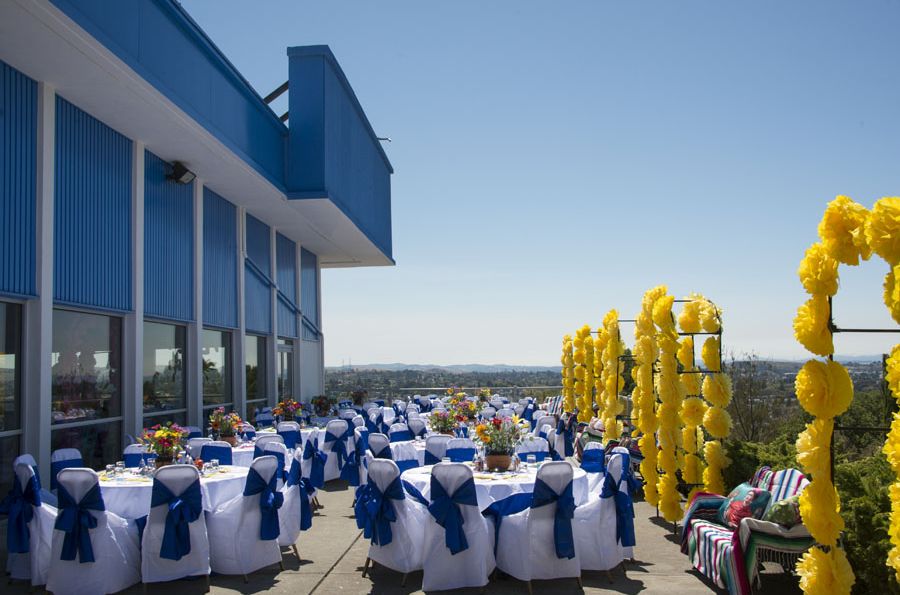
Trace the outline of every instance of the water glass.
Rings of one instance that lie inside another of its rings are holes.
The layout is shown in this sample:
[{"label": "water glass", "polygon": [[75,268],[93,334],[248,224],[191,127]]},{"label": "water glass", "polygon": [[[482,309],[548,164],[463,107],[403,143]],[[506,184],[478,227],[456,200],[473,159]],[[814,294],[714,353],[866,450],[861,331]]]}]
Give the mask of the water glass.
[{"label": "water glass", "polygon": [[526,461],[529,468],[533,468],[536,464],[536,455],[532,454],[528,454],[526,458]]},{"label": "water glass", "polygon": [[444,456],[441,462],[444,463],[450,463],[451,461],[450,457]]},{"label": "water glass", "polygon": [[212,459],[210,462],[212,470],[213,472],[218,471],[219,465],[219,460],[217,459]]},{"label": "water glass", "polygon": [[110,480],[114,478],[115,472],[115,465],[111,464],[107,464],[105,467],[106,477],[107,480]]},{"label": "water glass", "polygon": [[115,471],[117,476],[123,476],[125,472],[125,465],[123,461],[117,461],[115,467]]}]

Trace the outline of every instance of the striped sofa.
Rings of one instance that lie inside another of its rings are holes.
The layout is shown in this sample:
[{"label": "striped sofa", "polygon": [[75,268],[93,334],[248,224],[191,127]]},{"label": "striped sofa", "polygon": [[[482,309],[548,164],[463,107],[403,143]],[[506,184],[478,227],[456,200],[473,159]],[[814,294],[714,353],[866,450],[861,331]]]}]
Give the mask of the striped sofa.
[{"label": "striped sofa", "polygon": [[[683,552],[689,556],[692,566],[720,587],[727,588],[730,595],[750,595],[752,586],[759,586],[759,564],[764,561],[776,561],[788,570],[794,567],[799,556],[814,544],[814,540],[802,524],[787,529],[777,524],[752,518],[743,519],[737,531],[719,525],[716,514],[725,496],[701,492],[695,495],[684,518],[681,543]],[[801,472],[795,469],[773,471],[768,467],[762,467],[754,475],[750,485],[769,491],[772,495],[768,506],[800,493],[809,482]]]}]

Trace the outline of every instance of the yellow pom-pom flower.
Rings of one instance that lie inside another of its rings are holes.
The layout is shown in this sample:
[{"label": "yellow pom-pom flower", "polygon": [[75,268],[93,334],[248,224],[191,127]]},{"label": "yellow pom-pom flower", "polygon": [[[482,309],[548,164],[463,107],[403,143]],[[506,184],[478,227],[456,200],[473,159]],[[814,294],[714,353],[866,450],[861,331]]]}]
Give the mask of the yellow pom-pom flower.
[{"label": "yellow pom-pom flower", "polygon": [[895,399],[900,399],[900,345],[896,345],[893,349],[886,363],[887,370],[886,379],[889,388]]},{"label": "yellow pom-pom flower", "polygon": [[855,576],[843,550],[834,548],[828,553],[817,547],[811,547],[801,558],[797,564],[796,570],[800,578],[800,586],[805,594],[814,595],[850,595],[852,587],[855,582]]},{"label": "yellow pom-pom flower", "polygon": [[866,239],[868,244],[874,252],[883,258],[893,266],[900,264],[900,197],[886,197],[878,200],[875,204],[866,222]]},{"label": "yellow pom-pom flower", "polygon": [[846,196],[837,196],[827,207],[818,227],[818,232],[824,246],[832,258],[846,264],[855,266],[859,264],[859,259],[867,260],[872,255],[865,236],[866,221],[870,212],[864,207]]},{"label": "yellow pom-pom flower", "polygon": [[700,319],[702,304],[700,300],[694,300],[686,303],[679,314],[678,319],[678,324],[682,331],[688,333],[699,333],[702,327]]},{"label": "yellow pom-pom flower", "polygon": [[732,387],[730,377],[725,374],[715,374],[713,375],[708,375],[704,378],[702,386],[702,392],[705,399],[714,406],[724,408],[730,403],[732,395]]},{"label": "yellow pom-pom flower", "polygon": [[816,355],[825,356],[832,354],[834,349],[833,345],[832,334],[828,326],[829,312],[829,306],[827,297],[823,295],[816,295],[800,306],[793,323],[796,339],[808,350]]},{"label": "yellow pom-pom flower", "polygon": [[699,426],[703,421],[707,408],[702,399],[695,397],[685,399],[682,403],[680,415],[686,426],[691,427]]},{"label": "yellow pom-pom flower", "polygon": [[894,412],[890,431],[888,432],[886,440],[882,450],[896,475],[900,476],[900,414]]},{"label": "yellow pom-pom flower", "polygon": [[885,276],[884,285],[883,300],[885,305],[888,309],[894,321],[900,323],[900,284],[897,280],[900,275],[900,264],[891,268]]},{"label": "yellow pom-pom flower", "polygon": [[838,261],[831,257],[821,243],[816,243],[808,248],[801,262],[797,272],[803,286],[807,293],[814,295],[822,294],[832,296],[838,291]]},{"label": "yellow pom-pom flower", "polygon": [[840,504],[838,496],[834,487],[829,481],[813,480],[802,492],[799,499],[801,515],[805,526],[818,543],[834,547],[840,533],[844,528],[844,522],[840,515]]},{"label": "yellow pom-pom flower", "polygon": [[830,442],[833,430],[833,420],[819,418],[806,425],[806,430],[800,433],[796,441],[797,461],[805,472],[814,478],[828,478],[830,463]]},{"label": "yellow pom-pom flower", "polygon": [[853,383],[845,367],[837,362],[833,361],[824,362],[816,360],[810,360],[805,363],[797,375],[795,381],[795,391],[800,404],[807,412],[816,417],[831,418],[838,416],[847,410],[853,397]]},{"label": "yellow pom-pom flower", "polygon": [[657,299],[653,307],[652,319],[659,329],[665,333],[675,333],[674,320],[672,314],[672,308],[674,301],[674,296],[670,295],[666,295]]},{"label": "yellow pom-pom flower", "polygon": [[694,347],[693,337],[687,336],[680,341],[677,353],[677,359],[685,369],[691,369],[693,366],[693,345]]},{"label": "yellow pom-pom flower", "polygon": [[717,333],[721,328],[721,311],[711,302],[707,298],[702,298],[703,302],[701,308],[701,325],[704,332],[709,333]]},{"label": "yellow pom-pom flower", "polygon": [[717,407],[710,407],[705,413],[703,419],[703,427],[715,438],[723,438],[727,437],[731,430],[732,422],[730,414],[724,409]]},{"label": "yellow pom-pom flower", "polygon": [[709,371],[717,372],[721,370],[720,353],[720,343],[718,338],[714,336],[708,338],[704,341],[701,352],[703,363]]}]

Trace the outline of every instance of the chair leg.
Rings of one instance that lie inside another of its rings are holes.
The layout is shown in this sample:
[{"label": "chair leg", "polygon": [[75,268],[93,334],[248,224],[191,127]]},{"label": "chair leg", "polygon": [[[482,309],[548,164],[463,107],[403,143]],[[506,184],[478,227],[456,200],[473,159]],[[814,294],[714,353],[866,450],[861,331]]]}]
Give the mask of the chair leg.
[{"label": "chair leg", "polygon": [[371,560],[369,557],[367,557],[364,566],[362,574],[362,577],[365,578],[367,574]]},{"label": "chair leg", "polygon": [[301,558],[297,547],[296,544],[293,544],[292,547],[294,554],[299,562],[303,561],[302,560]]},{"label": "chair leg", "polygon": [[244,583],[247,584],[249,583],[249,580],[247,575],[245,573],[243,576]]},{"label": "chair leg", "polygon": [[206,590],[208,593],[211,587],[210,584],[210,576],[208,573],[205,577],[206,586]]},{"label": "chair leg", "polygon": [[533,592],[532,583],[530,579],[528,582],[527,580],[527,586],[529,595],[533,595]]},{"label": "chair leg", "polygon": [[611,584],[614,582],[613,579],[609,570],[607,570],[605,571],[608,582]]},{"label": "chair leg", "polygon": [[408,573],[404,573],[401,580],[401,587],[405,587],[408,575]]},{"label": "chair leg", "polygon": [[279,562],[280,570],[283,571],[285,570],[283,559],[281,560],[279,560]]},{"label": "chair leg", "polygon": [[582,576],[577,576],[576,579],[578,585],[581,590],[583,590]]}]

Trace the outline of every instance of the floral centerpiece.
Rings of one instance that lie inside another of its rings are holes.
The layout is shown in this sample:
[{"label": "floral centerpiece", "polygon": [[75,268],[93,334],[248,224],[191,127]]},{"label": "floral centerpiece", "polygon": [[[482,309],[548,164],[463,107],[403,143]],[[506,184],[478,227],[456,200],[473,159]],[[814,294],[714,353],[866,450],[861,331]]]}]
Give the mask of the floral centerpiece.
[{"label": "floral centerpiece", "polygon": [[285,398],[274,407],[272,413],[277,416],[281,417],[283,421],[291,421],[302,412],[302,404],[291,398]]},{"label": "floral centerpiece", "polygon": [[216,407],[209,416],[209,422],[213,433],[223,440],[233,445],[236,443],[236,434],[239,432],[243,422],[237,413],[233,412],[226,413],[225,407]]},{"label": "floral centerpiece", "polygon": [[478,395],[480,399],[481,400],[485,401],[489,400],[492,396],[492,392],[490,388],[484,388],[479,391]]},{"label": "floral centerpiece", "polygon": [[436,410],[431,413],[430,420],[430,426],[432,431],[443,434],[452,434],[458,423],[455,415],[446,410]]},{"label": "floral centerpiece", "polygon": [[458,393],[464,396],[461,397],[457,396],[452,397],[448,403],[449,409],[455,416],[458,421],[463,422],[474,419],[478,411],[476,403],[466,398],[463,393]]},{"label": "floral centerpiece", "polygon": [[498,469],[505,470],[510,467],[511,459],[516,447],[530,432],[530,424],[514,415],[512,418],[499,419],[495,418],[489,421],[479,424],[475,427],[476,439],[483,445],[485,453],[485,462],[488,469]]},{"label": "floral centerpiece", "polygon": [[324,417],[328,415],[333,405],[333,400],[323,394],[312,398],[311,403],[317,416]]},{"label": "floral centerpiece", "polygon": [[188,430],[172,422],[168,422],[164,425],[158,424],[144,430],[139,442],[147,447],[149,451],[157,455],[156,463],[157,467],[171,464],[182,449],[189,434]]}]

